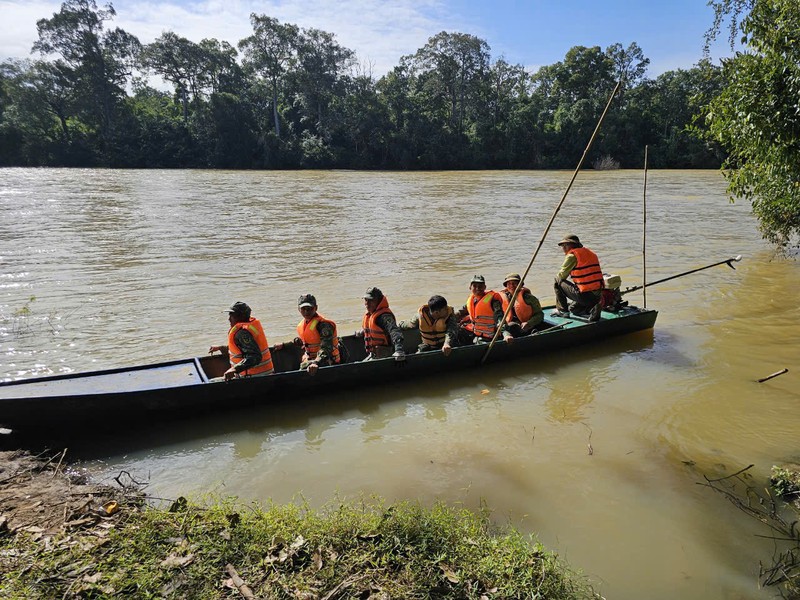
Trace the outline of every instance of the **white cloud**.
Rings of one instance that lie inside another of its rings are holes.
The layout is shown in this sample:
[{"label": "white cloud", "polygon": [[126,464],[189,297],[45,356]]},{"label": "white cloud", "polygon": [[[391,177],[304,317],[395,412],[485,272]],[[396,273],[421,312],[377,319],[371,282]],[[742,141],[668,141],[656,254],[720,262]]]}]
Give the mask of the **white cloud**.
[{"label": "white cloud", "polygon": [[36,23],[39,19],[51,17],[53,13],[59,10],[60,2],[28,1],[0,0],[0,13],[2,17],[4,30],[0,42],[0,60],[8,58],[29,58],[32,45],[38,38]]},{"label": "white cloud", "polygon": [[[412,53],[425,44],[428,38],[442,30],[456,30],[464,26],[446,5],[446,0],[336,0],[260,0],[174,0],[163,2],[140,0],[112,0],[117,15],[110,26],[119,27],[138,37],[142,43],[149,43],[168,29],[195,42],[211,37],[227,41],[233,45],[252,32],[249,20],[250,13],[266,14],[286,23],[293,23],[303,28],[312,27],[334,33],[340,44],[354,51],[361,62],[373,64],[373,74],[380,77],[397,64],[402,55]],[[51,17],[60,7],[60,2],[49,2],[22,0],[0,0],[0,12],[3,16],[5,32],[0,40],[0,59],[12,57],[28,58],[31,46],[37,38],[35,23],[38,19]],[[106,3],[101,0],[97,4],[102,7]]]}]

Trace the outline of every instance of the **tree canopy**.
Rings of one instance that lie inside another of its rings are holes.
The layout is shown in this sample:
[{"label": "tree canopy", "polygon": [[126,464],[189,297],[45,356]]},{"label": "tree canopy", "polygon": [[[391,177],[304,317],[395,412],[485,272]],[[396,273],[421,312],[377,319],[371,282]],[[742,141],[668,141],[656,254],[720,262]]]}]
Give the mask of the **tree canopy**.
[{"label": "tree canopy", "polygon": [[[645,52],[635,43],[571,48],[561,61],[533,72],[492,53],[488,42],[470,33],[441,31],[379,78],[330,32],[280,22],[267,14],[251,14],[252,33],[233,45],[216,39],[192,40],[167,30],[150,44],[141,45],[135,36],[111,25],[116,14],[111,5],[99,7],[94,0],[66,0],[52,17],[39,20],[34,60],[13,60],[0,64],[0,165],[106,166],[119,167],[470,169],[481,168],[573,168],[617,80],[623,80],[623,89],[586,163],[591,166],[606,158],[623,167],[641,167],[644,144],[650,144],[652,167],[718,167],[723,157],[718,148],[688,129],[699,96],[719,86],[721,72],[707,63],[648,79]],[[165,85],[153,87],[159,77]]]},{"label": "tree canopy", "polygon": [[796,0],[722,0],[714,2],[717,18],[708,36],[712,37],[719,32],[726,15],[731,19],[731,35],[738,29],[742,33],[741,42],[748,48],[723,63],[723,89],[704,109],[710,137],[722,144],[729,153],[724,165],[731,197],[750,199],[764,238],[781,246],[800,245],[800,13]]}]

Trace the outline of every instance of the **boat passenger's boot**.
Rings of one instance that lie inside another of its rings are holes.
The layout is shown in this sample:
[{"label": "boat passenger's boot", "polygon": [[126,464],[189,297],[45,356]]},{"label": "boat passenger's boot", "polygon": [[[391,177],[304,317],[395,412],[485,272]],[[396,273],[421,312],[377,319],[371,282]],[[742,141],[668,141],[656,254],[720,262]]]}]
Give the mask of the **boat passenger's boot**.
[{"label": "boat passenger's boot", "polygon": [[600,320],[601,312],[601,307],[599,302],[591,309],[588,320],[591,322],[596,322]]}]

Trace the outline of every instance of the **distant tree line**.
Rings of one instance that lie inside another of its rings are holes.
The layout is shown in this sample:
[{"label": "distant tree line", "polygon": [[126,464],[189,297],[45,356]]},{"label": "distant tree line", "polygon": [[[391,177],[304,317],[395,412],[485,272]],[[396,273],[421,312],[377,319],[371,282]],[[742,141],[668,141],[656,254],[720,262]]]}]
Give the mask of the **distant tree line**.
[{"label": "distant tree line", "polygon": [[[652,79],[645,77],[649,61],[637,44],[571,48],[563,60],[532,73],[501,58],[492,59],[487,41],[465,33],[438,33],[379,80],[328,32],[284,23],[265,15],[251,14],[252,33],[235,46],[216,39],[190,40],[168,30],[152,43],[143,46],[135,36],[110,24],[116,13],[111,5],[99,8],[94,0],[66,0],[57,14],[37,22],[36,60],[11,60],[0,64],[0,165],[136,167],[430,169],[516,168],[572,168],[576,164],[618,79],[624,83],[586,163],[641,168],[644,145],[650,145],[649,162],[652,168],[718,168],[726,156],[692,119],[723,88],[722,70],[703,60],[691,69],[670,71]],[[154,77],[172,86],[171,94],[151,86]]]}]

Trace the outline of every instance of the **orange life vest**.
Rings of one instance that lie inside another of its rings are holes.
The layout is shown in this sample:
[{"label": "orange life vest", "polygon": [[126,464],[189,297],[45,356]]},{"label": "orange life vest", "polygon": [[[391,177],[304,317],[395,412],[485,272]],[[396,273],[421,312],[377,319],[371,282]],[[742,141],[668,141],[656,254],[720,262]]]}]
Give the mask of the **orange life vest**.
[{"label": "orange life vest", "polygon": [[[514,307],[507,317],[505,322],[510,323],[516,321],[524,324],[533,316],[534,312],[532,307],[524,301],[523,297],[525,293],[531,293],[528,288],[523,287],[518,293],[515,299]],[[501,296],[504,314],[508,307],[512,294],[506,289],[501,292]]]},{"label": "orange life vest", "polygon": [[493,299],[502,302],[501,295],[489,289],[482,297],[478,298],[471,293],[467,301],[467,307],[471,321],[464,326],[476,336],[486,339],[492,339],[496,331],[494,311],[492,307]]},{"label": "orange life vest", "polygon": [[230,328],[228,335],[228,348],[230,363],[233,367],[244,359],[242,352],[236,344],[235,339],[235,334],[241,329],[245,329],[252,335],[258,346],[261,353],[261,362],[257,365],[239,373],[240,376],[249,376],[261,374],[270,373],[274,371],[273,363],[267,339],[261,322],[257,319],[251,317],[249,322],[243,322],[237,323]]},{"label": "orange life vest", "polygon": [[377,347],[382,346],[386,347],[391,345],[389,335],[377,324],[376,319],[381,315],[388,313],[394,316],[388,305],[388,298],[384,296],[373,313],[365,312],[362,322],[362,327],[364,334],[365,347],[368,352],[372,352]]},{"label": "orange life vest", "polygon": [[425,304],[419,308],[419,329],[422,341],[426,345],[437,348],[441,348],[444,344],[446,336],[447,326],[447,321],[454,312],[453,308],[448,306],[447,316],[437,320],[432,319],[429,306]]},{"label": "orange life vest", "polygon": [[333,350],[331,358],[334,363],[338,364],[340,361],[340,355],[338,347],[339,343],[336,324],[318,313],[309,321],[301,320],[297,326],[297,331],[298,337],[302,340],[305,354],[302,360],[313,360],[317,355],[320,349],[321,339],[318,329],[319,323],[327,323],[333,327]]},{"label": "orange life vest", "polygon": [[603,276],[597,255],[586,247],[569,249],[568,254],[573,254],[577,260],[577,264],[570,273],[570,276],[581,292],[585,292],[603,289]]}]

